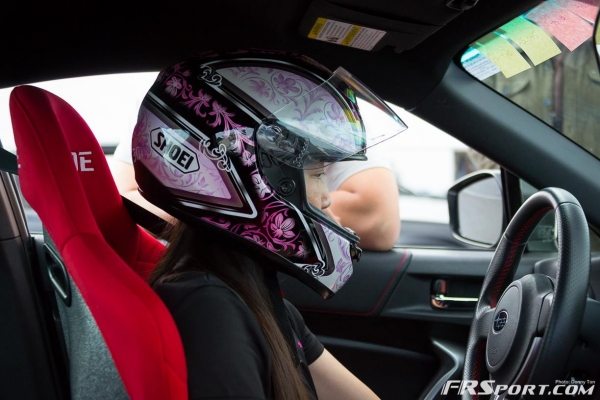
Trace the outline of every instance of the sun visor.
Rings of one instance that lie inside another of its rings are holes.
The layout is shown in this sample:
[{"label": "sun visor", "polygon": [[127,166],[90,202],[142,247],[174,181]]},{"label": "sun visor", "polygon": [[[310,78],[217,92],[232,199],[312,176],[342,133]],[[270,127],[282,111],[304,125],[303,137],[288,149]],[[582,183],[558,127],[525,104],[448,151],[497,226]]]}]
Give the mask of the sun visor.
[{"label": "sun visor", "polygon": [[[408,2],[380,2],[386,7],[378,9],[378,3],[369,4],[350,0],[332,2],[318,0],[311,3],[299,27],[300,34],[307,38],[332,44],[369,51],[377,51],[385,47],[391,47],[398,53],[412,48],[427,38],[461,13],[466,8],[454,6],[457,1],[450,1],[446,4],[438,1]],[[427,21],[423,21],[423,10],[427,10]],[[471,7],[478,1],[474,0],[469,2]]]}]

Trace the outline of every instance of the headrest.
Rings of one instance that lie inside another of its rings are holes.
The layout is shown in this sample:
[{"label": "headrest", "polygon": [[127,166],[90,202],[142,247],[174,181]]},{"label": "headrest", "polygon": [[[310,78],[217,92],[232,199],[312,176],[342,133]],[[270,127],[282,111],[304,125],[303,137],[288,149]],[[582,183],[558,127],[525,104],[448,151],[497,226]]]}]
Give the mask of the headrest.
[{"label": "headrest", "polygon": [[[37,151],[44,153],[33,156],[39,163],[46,159],[48,170],[61,171],[54,179],[50,173],[37,177],[36,185],[23,190],[31,190],[28,196],[33,207],[43,213],[46,208],[62,207],[75,217],[75,226],[84,231],[91,228],[90,218],[93,218],[108,244],[137,272],[146,278],[164,251],[164,246],[135,224],[123,205],[122,198],[118,192],[102,150],[91,130],[82,118],[67,102],[47,91],[30,86],[22,86],[14,89],[11,98],[11,104],[15,129],[39,129],[37,141],[40,145]],[[56,246],[60,246],[61,238],[68,237],[73,234],[68,226],[63,224],[53,224],[58,232],[54,232]],[[27,168],[22,168],[27,159],[20,155],[21,175],[30,173]],[[46,198],[61,199],[60,204],[47,204]],[[62,218],[63,212],[56,212],[46,218]],[[79,196],[75,188],[80,182],[84,194]],[[87,215],[82,204],[89,204],[92,215]]]}]

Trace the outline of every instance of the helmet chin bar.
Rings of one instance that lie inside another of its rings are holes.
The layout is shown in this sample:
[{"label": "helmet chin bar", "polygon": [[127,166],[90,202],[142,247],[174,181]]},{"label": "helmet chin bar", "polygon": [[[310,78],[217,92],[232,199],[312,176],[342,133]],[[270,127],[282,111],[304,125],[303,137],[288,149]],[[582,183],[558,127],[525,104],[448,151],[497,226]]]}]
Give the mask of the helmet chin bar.
[{"label": "helmet chin bar", "polygon": [[[262,171],[272,187],[276,188],[278,194],[299,209],[304,214],[312,219],[324,224],[329,228],[352,243],[358,243],[359,238],[353,230],[348,227],[344,227],[332,221],[326,214],[309,204],[306,194],[305,189],[304,173],[302,169],[292,167],[284,162],[276,159],[259,147],[257,151],[258,156],[257,161],[260,165]],[[358,247],[358,258],[362,251]]]},{"label": "helmet chin bar", "polygon": [[[352,260],[359,261],[361,257],[363,250],[357,245],[358,239],[357,242],[351,242],[350,249],[350,255]],[[358,238],[358,235],[356,235],[355,231],[348,227],[343,227],[353,235]]]}]

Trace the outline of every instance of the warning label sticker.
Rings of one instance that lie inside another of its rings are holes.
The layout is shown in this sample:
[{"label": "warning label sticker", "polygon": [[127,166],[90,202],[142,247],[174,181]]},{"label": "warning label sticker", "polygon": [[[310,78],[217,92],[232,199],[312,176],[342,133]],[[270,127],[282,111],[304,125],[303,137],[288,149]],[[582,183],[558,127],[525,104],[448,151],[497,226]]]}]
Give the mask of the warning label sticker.
[{"label": "warning label sticker", "polygon": [[308,35],[309,38],[364,50],[372,50],[379,41],[385,36],[386,32],[379,30],[319,17],[315,22]]}]

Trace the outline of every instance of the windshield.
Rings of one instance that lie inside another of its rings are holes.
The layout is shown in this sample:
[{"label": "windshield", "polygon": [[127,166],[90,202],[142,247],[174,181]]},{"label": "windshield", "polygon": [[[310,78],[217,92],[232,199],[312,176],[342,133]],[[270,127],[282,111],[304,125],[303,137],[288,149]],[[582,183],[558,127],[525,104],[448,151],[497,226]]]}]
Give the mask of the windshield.
[{"label": "windshield", "polygon": [[593,35],[599,0],[558,0],[544,2],[501,26],[472,43],[462,56],[461,61],[464,68],[476,78],[540,119],[594,155],[600,158],[600,86],[600,76],[596,62]]}]

